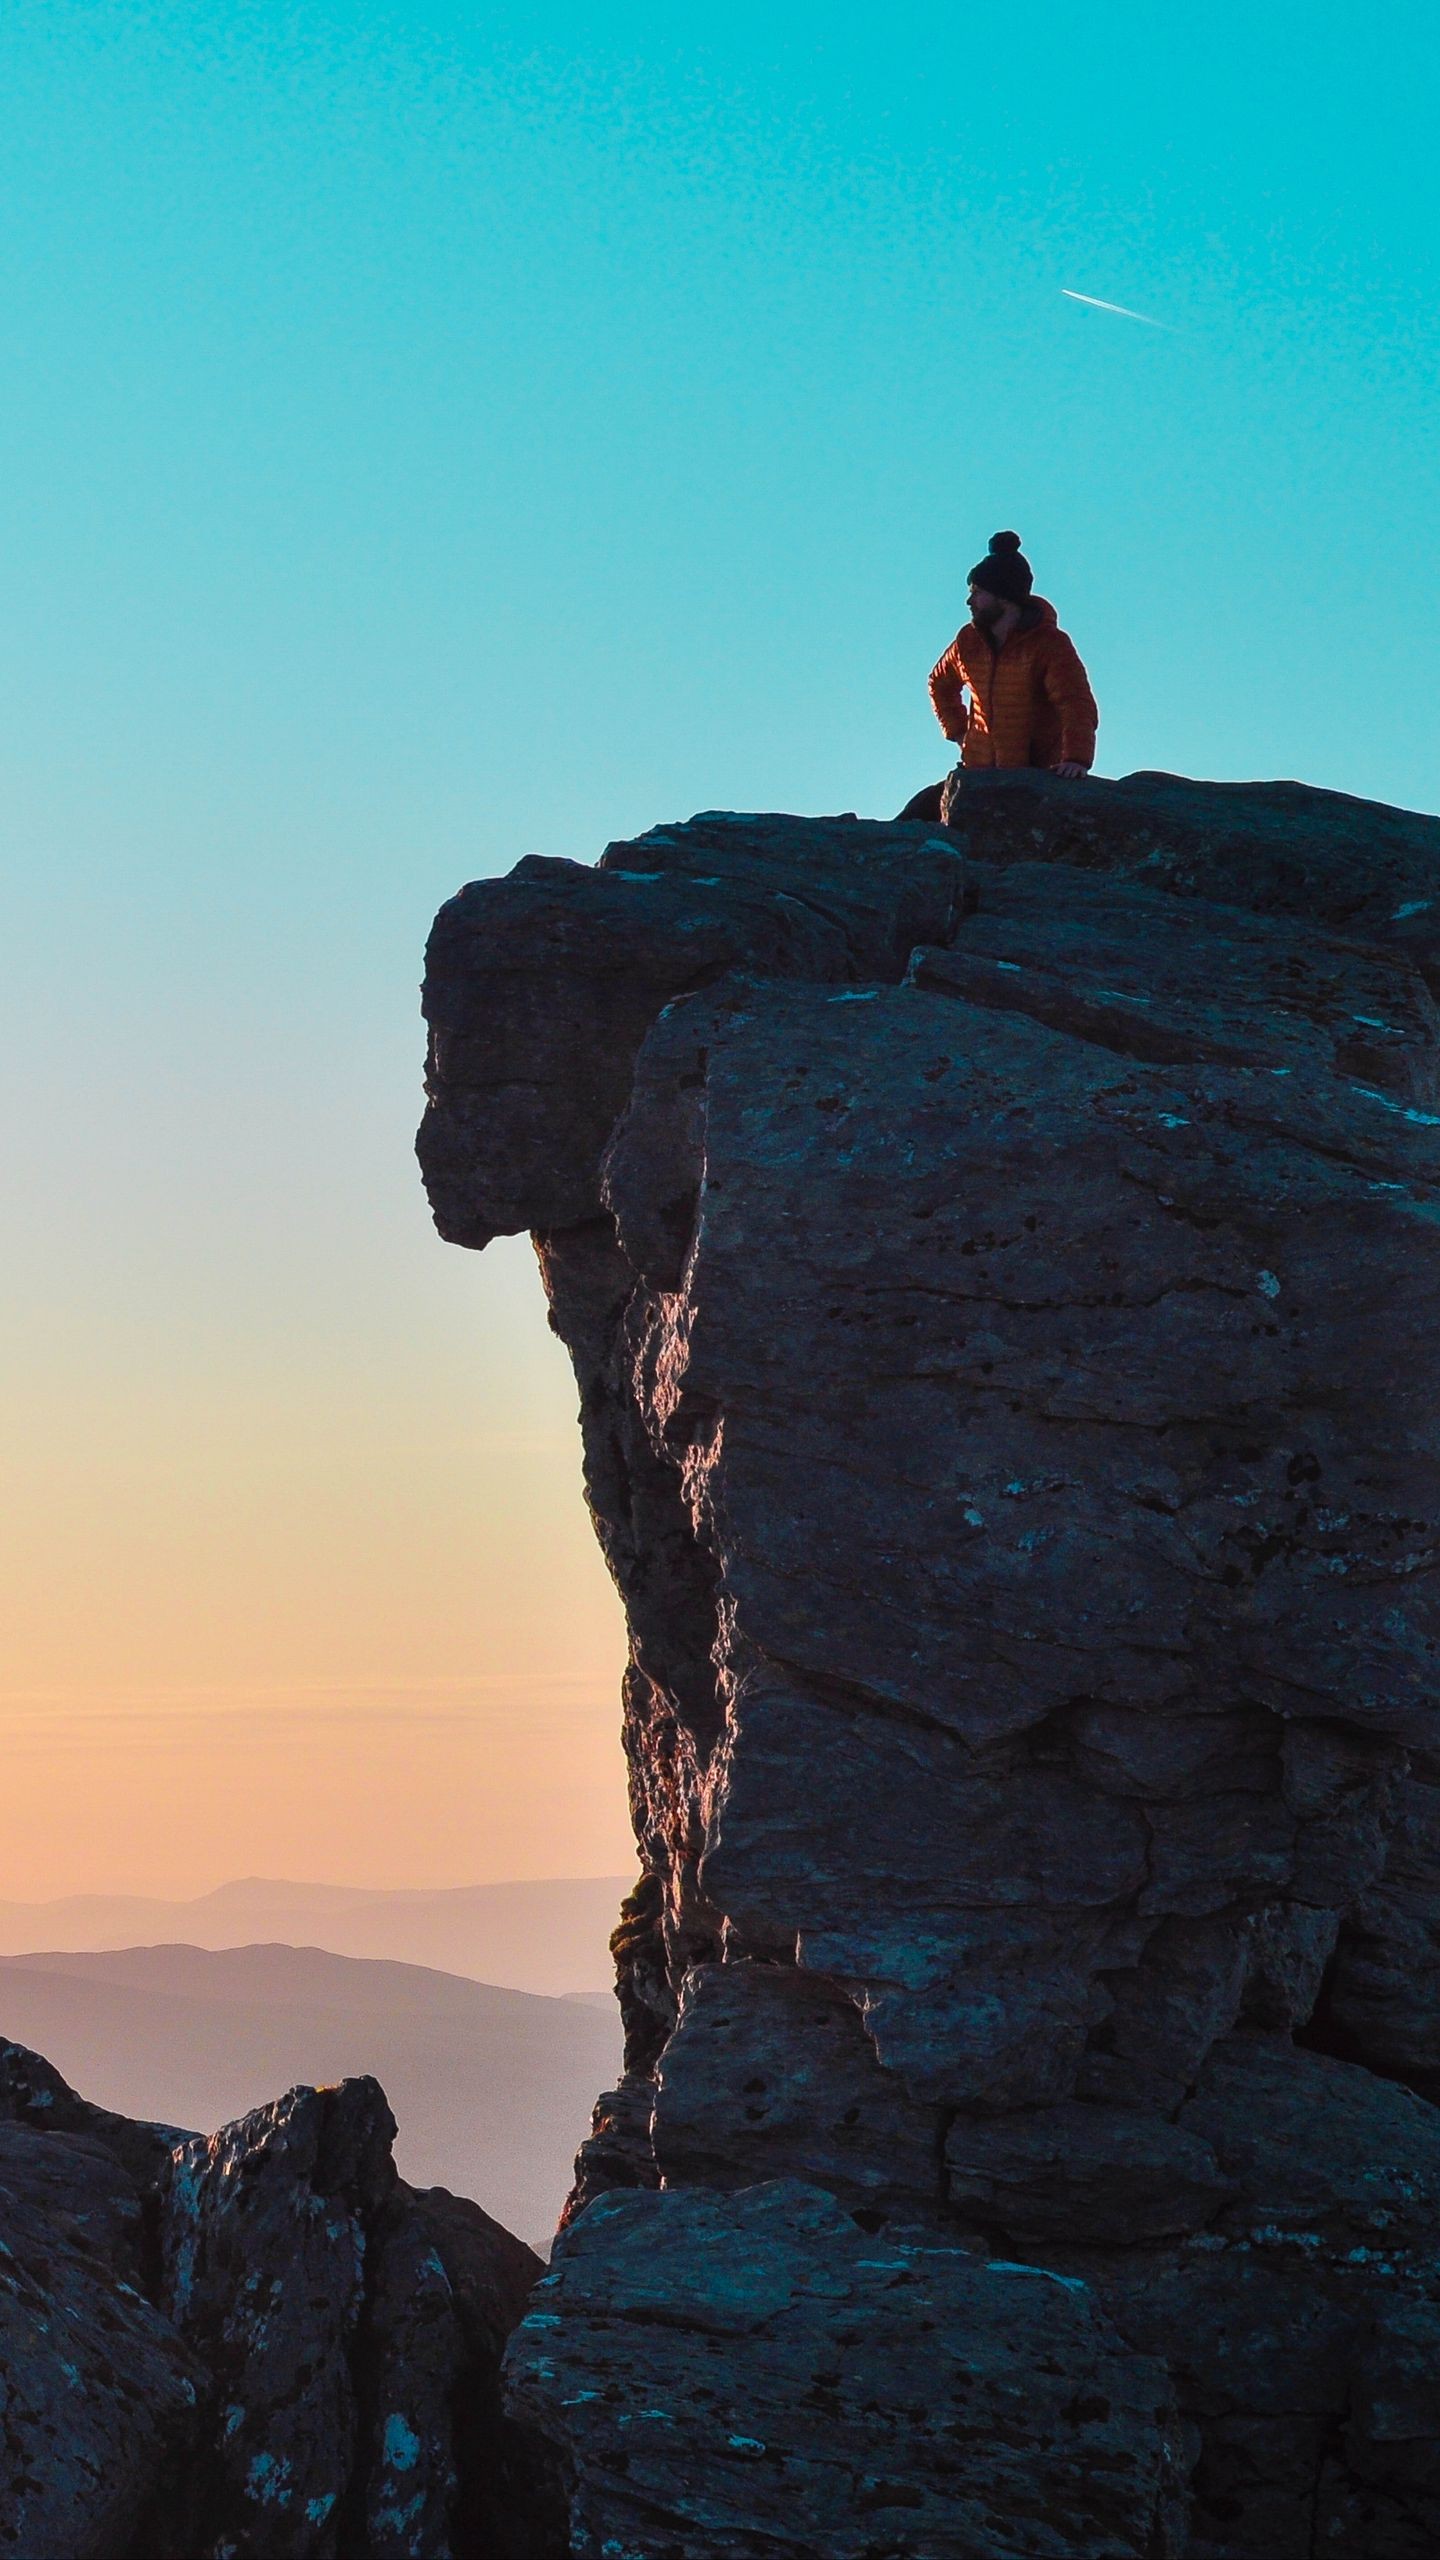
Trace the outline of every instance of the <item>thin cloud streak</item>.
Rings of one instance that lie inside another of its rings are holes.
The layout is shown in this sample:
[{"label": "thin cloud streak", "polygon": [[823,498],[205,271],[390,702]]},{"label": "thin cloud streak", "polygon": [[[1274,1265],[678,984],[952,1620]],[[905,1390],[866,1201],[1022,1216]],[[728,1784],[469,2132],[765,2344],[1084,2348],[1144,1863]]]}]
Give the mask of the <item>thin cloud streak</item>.
[{"label": "thin cloud streak", "polygon": [[1176,333],[1171,325],[1110,302],[1065,288],[1060,288],[1062,296],[1094,309],[1126,318],[1171,334]]}]

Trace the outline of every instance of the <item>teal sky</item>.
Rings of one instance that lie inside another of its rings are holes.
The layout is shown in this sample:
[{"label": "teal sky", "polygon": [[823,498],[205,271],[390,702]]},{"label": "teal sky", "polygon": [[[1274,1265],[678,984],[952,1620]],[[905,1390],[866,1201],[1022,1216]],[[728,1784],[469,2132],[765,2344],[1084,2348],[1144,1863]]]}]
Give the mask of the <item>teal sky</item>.
[{"label": "teal sky", "polygon": [[[13,1890],[203,1886],[243,1866],[412,1883],[617,1866],[626,1836],[613,1734],[617,1620],[579,1509],[569,1390],[520,1247],[476,1264],[433,1241],[408,1152],[418,1101],[420,947],[440,897],[532,849],[592,858],[607,838],[705,806],[888,810],[943,767],[923,687],[991,530],[1013,524],[1089,663],[1102,706],[1099,768],[1299,777],[1417,807],[1439,806],[1437,27],[1432,11],[1301,6],[998,11],[475,7],[12,0],[0,25],[6,149],[0,169],[0,831],[5,863],[10,1497],[23,1524],[1,1732],[34,1776]],[[1065,300],[1065,288],[1148,314],[1150,327]]]}]

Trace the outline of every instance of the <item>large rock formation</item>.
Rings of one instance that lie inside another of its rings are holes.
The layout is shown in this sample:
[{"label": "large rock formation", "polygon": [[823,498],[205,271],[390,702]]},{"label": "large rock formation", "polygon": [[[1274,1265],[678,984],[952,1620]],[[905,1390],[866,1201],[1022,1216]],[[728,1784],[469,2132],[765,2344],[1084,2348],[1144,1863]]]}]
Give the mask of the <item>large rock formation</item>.
[{"label": "large rock formation", "polygon": [[499,2409],[499,2356],[541,2266],[473,2203],[403,2185],[389,2156],[395,2125],[372,2079],[298,2090],[208,2139],[129,2121],[84,2103],[40,2056],[0,2042],[0,2552],[19,2560],[549,2560],[559,2534],[546,2465]]},{"label": "large rock formation", "polygon": [[597,869],[534,859],[444,908],[429,950],[430,1102],[421,1151],[441,1232],[469,1246],[527,1226],[580,1384],[589,1499],[632,1629],[624,1721],[643,1877],[617,1932],[628,2075],[598,2108],[565,2238],[510,2351],[512,2402],[563,2458],[574,2553],[614,2560],[913,2559],[1297,2560],[1326,2550],[1416,2560],[1440,2539],[1440,1999],[1440,1665],[1435,1648],[1440,1463],[1440,824],[1290,786],[1064,783],[1018,774],[968,780],[947,828],[712,816],[608,850]]}]

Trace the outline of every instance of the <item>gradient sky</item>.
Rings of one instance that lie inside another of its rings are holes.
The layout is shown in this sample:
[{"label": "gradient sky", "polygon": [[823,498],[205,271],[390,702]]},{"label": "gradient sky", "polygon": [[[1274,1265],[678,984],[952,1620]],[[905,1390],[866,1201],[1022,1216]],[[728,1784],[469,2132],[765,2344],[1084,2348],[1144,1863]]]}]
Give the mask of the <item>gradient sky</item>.
[{"label": "gradient sky", "polygon": [[[1424,808],[1440,805],[1435,13],[1300,5],[938,11],[932,6],[499,6],[11,0],[0,23],[0,689],[0,838],[5,876],[7,1638],[0,1708],[7,1814],[0,1895],[199,1890],[240,1871],[407,1885],[622,1869],[629,1845],[615,1724],[621,1624],[580,1503],[572,1389],[523,1242],[469,1258],[433,1238],[410,1156],[421,1056],[414,995],[427,919],[452,888],[534,849],[592,859],[607,839],[706,806],[889,810],[942,769],[923,677],[960,618],[965,570],[997,525],[1014,525],[1089,662],[1102,705],[1100,769],[1293,776]],[[1129,306],[1154,328],[1065,299],[1068,290]]]}]

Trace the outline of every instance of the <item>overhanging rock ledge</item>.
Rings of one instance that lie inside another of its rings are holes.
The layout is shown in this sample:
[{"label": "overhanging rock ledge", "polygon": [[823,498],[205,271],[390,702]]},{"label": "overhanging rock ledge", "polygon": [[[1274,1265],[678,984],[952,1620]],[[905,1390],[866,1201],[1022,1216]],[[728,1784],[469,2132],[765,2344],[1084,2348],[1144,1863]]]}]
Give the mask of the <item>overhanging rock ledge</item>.
[{"label": "overhanging rock ledge", "polygon": [[1440,2535],[1440,1809],[1436,1549],[1440,1504],[1440,823],[1289,784],[974,777],[952,828],[712,815],[609,849],[597,869],[533,859],[442,909],[429,950],[431,1076],[420,1152],[441,1232],[466,1245],[529,1227],[580,1385],[588,1498],[632,1631],[624,1724],[643,1877],[616,1933],[628,2066],[582,2154],[570,2228],[510,2350],[511,2401],[560,2451],[576,2554],[668,2560],[795,2554],[925,2560],[1300,2560],[1325,2549],[1412,2560]]}]

